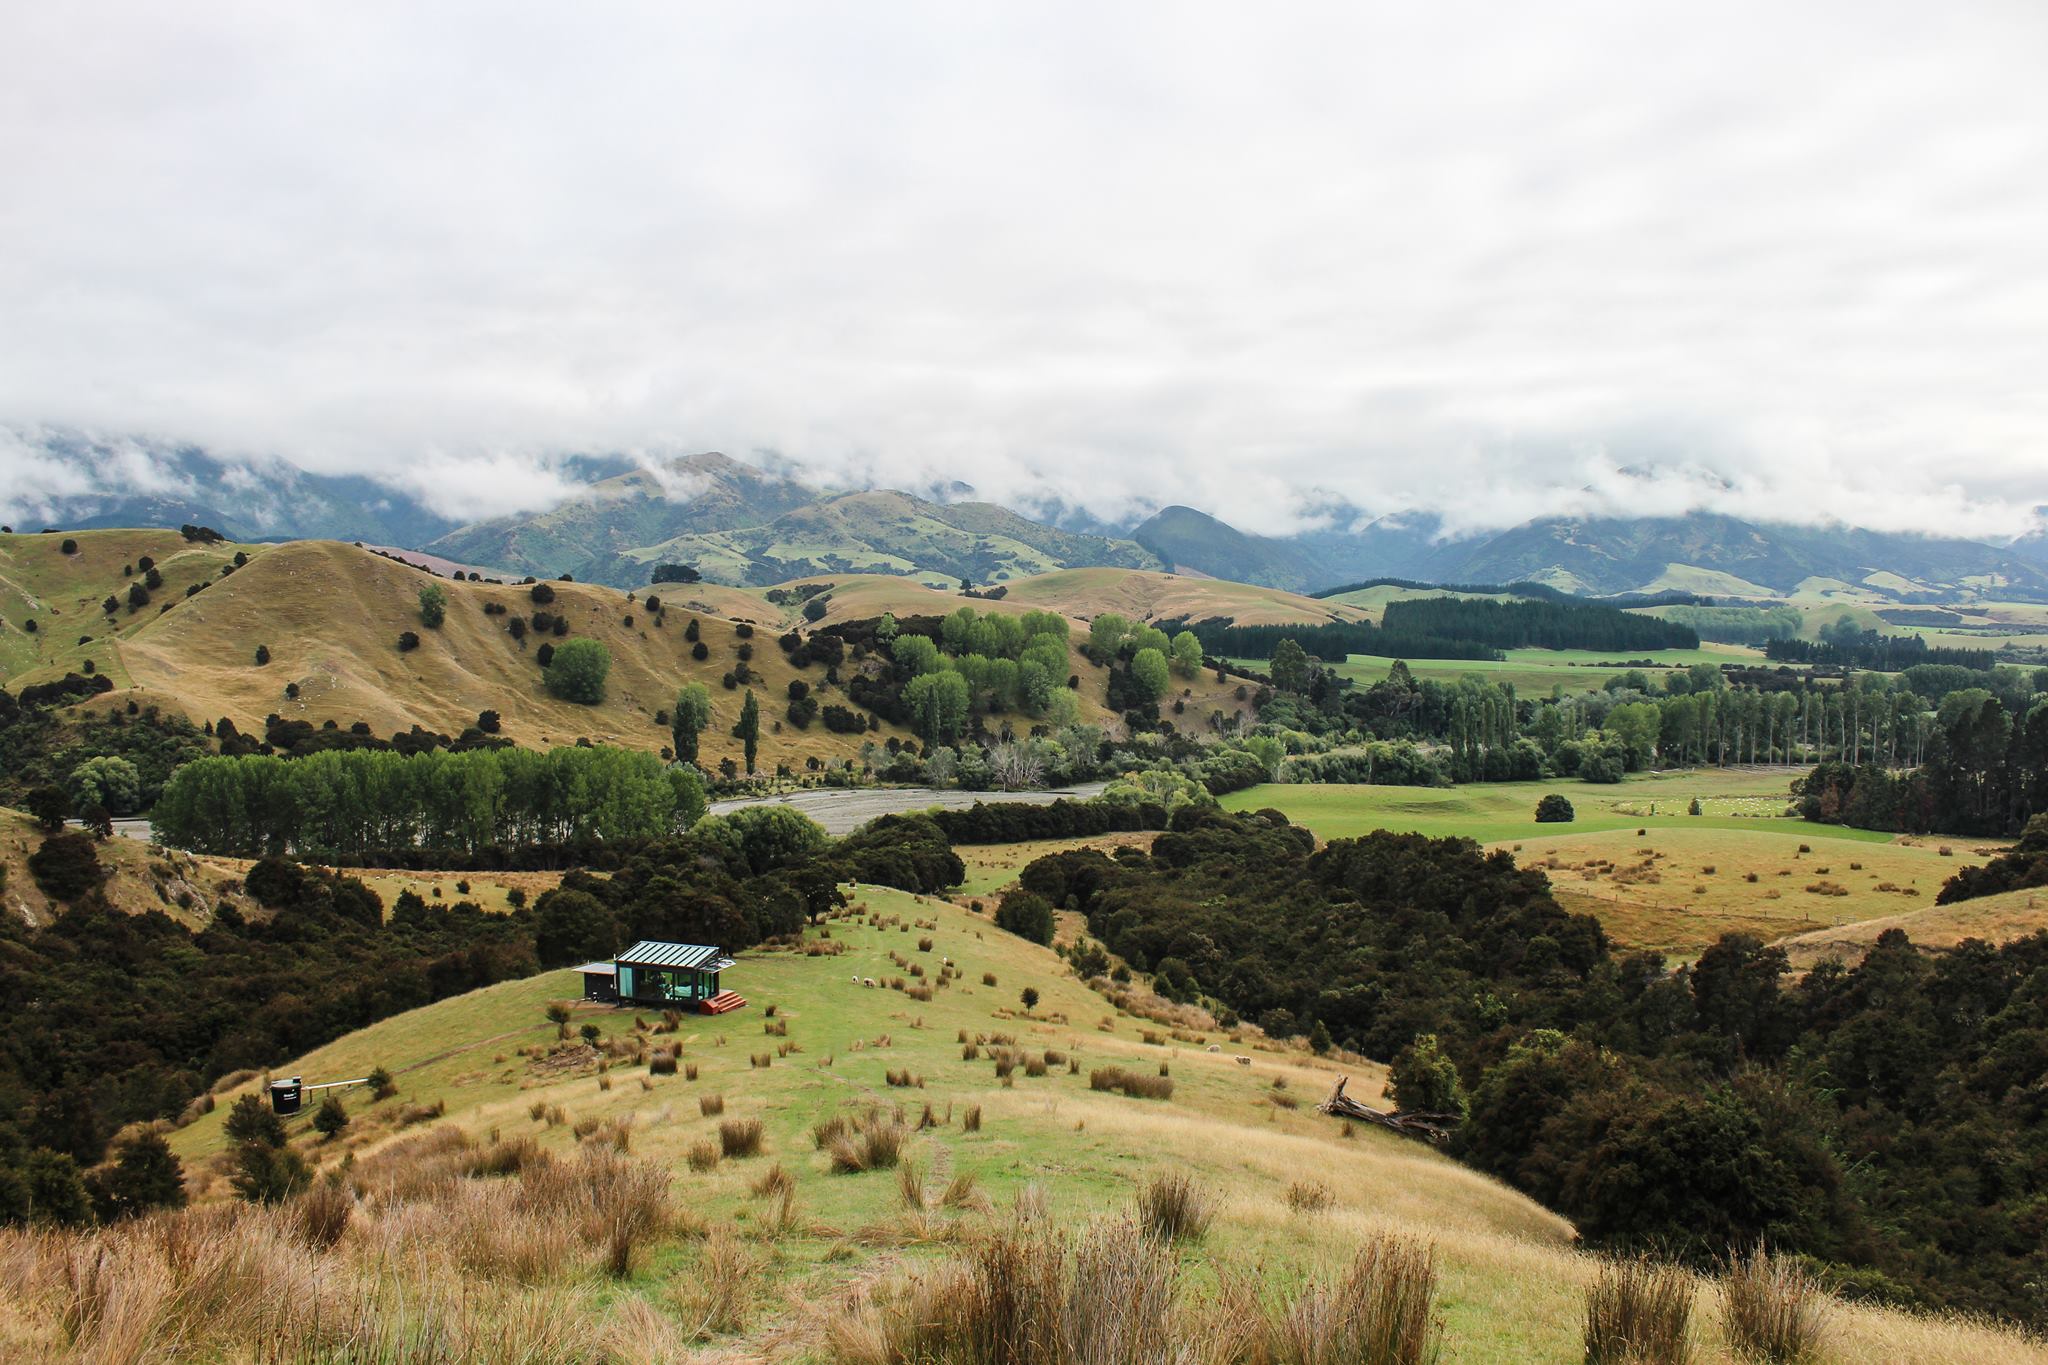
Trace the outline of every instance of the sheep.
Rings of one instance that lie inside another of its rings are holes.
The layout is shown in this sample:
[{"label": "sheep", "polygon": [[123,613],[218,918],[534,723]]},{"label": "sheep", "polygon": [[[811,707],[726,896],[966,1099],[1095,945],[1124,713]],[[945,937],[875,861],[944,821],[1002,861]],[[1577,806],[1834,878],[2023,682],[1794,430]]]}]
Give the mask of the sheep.
[{"label": "sheep", "polygon": [[1234,1059],[1238,1065],[1248,1067],[1252,1064],[1252,1060],[1249,1056],[1235,1056]]}]

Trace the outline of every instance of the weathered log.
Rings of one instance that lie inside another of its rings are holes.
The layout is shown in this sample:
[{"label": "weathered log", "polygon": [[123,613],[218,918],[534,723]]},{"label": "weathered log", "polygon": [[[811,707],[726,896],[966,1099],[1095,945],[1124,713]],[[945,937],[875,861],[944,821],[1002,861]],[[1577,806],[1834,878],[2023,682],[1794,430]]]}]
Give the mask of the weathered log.
[{"label": "weathered log", "polygon": [[1386,1111],[1373,1108],[1351,1098],[1345,1092],[1349,1077],[1340,1077],[1330,1096],[1318,1107],[1319,1111],[1333,1116],[1374,1124],[1408,1137],[1434,1144],[1442,1142],[1462,1116],[1455,1113],[1420,1111]]}]

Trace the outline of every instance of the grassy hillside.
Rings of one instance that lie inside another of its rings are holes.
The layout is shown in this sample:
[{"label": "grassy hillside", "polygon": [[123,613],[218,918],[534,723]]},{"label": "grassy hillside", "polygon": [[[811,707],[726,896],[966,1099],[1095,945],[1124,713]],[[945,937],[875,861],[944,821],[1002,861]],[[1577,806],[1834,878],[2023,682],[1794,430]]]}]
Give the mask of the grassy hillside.
[{"label": "grassy hillside", "polygon": [[[220,901],[227,900],[247,912],[254,904],[241,895],[240,882],[248,864],[238,860],[202,857],[175,850],[154,851],[138,839],[114,838],[97,844],[97,859],[108,874],[100,888],[110,906],[128,913],[161,912],[194,929],[207,922]],[[64,909],[37,886],[27,861],[46,836],[23,812],[0,808],[0,913],[17,917],[31,927],[46,925]]]},{"label": "grassy hillside", "polygon": [[[116,639],[130,637],[156,620],[163,609],[184,601],[188,586],[213,580],[239,551],[259,557],[268,546],[190,543],[174,530],[136,529],[0,535],[0,682],[25,676],[52,677],[80,668],[87,659],[125,686]],[[131,586],[147,577],[137,566],[143,557],[152,559],[163,580],[147,606],[132,610],[126,603]],[[111,594],[122,602],[113,617],[102,612],[102,602]],[[76,553],[65,555],[60,547],[67,538],[77,543]]]},{"label": "grassy hillside", "polygon": [[[950,904],[864,888],[857,898],[874,918],[831,925],[838,956],[750,953],[726,976],[750,1007],[647,1040],[682,1047],[678,1074],[650,1075],[630,1012],[573,1003],[566,1044],[542,1011],[578,991],[566,971],[490,988],[377,1024],[279,1069],[317,1080],[388,1068],[399,1092],[381,1103],[351,1091],[352,1125],[338,1142],[321,1142],[295,1119],[293,1144],[329,1171],[352,1161],[357,1179],[385,1189],[431,1167],[420,1138],[453,1131],[572,1153],[580,1130],[658,1164],[693,1228],[650,1249],[625,1281],[606,1281],[579,1244],[534,1251],[511,1283],[485,1269],[455,1270],[480,1306],[524,1281],[584,1340],[636,1339],[634,1358],[677,1358],[694,1337],[723,1360],[826,1361],[826,1333],[919,1267],[1012,1218],[1012,1206],[1043,1201],[1054,1227],[1126,1211],[1140,1185],[1158,1173],[1188,1173],[1217,1207],[1208,1237],[1181,1252],[1195,1285],[1211,1284],[1210,1270],[1252,1273],[1269,1292],[1286,1292],[1307,1271],[1345,1262],[1366,1236],[1387,1229],[1428,1239],[1442,1258],[1442,1317],[1449,1359],[1465,1362],[1577,1361],[1581,1296],[1593,1272],[1565,1223],[1520,1196],[1411,1142],[1316,1115],[1312,1107],[1341,1073],[1359,1098],[1379,1098],[1380,1069],[1278,1050],[1189,1021],[1182,1031],[1125,1014],[1075,981],[1061,960]],[[1828,1360],[2040,1359],[2037,1351],[2009,1334],[1864,1309],[1837,1310]],[[913,1126],[927,1105],[934,1124],[910,1134],[900,1170],[836,1175],[809,1135],[822,1119],[900,1106]],[[240,1088],[172,1137],[201,1199],[225,1198],[223,1114]],[[414,1265],[482,1253],[465,1221],[455,1217],[405,1222]],[[363,1206],[327,1263],[329,1275],[373,1260],[404,1214]],[[692,1171],[685,1157],[729,1120],[760,1120],[763,1152]],[[1029,1059],[1050,1051],[1073,1060],[999,1081],[987,1053],[967,1061],[961,1040],[1000,1034]],[[1088,1072],[1111,1064],[1173,1079],[1170,1099],[1138,1099],[1090,1089]],[[948,957],[963,974],[927,1002],[855,981],[905,976],[893,953],[935,975]],[[28,1303],[0,1305],[0,1341],[33,1342],[39,1326]],[[1727,1360],[1709,1291],[1700,1288],[1703,1360]],[[756,1195],[771,1167],[786,1173],[788,1203]],[[1289,1188],[1326,1190],[1331,1206],[1307,1211]],[[583,1023],[596,1024],[611,1056],[573,1039]],[[1026,985],[1041,993],[1028,1016],[1017,1002]],[[715,1314],[704,1306],[708,1284],[721,1286]],[[709,1096],[722,1097],[722,1116],[700,1113]],[[892,1070],[922,1084],[892,1086]]]},{"label": "grassy hillside", "polygon": [[1367,613],[1338,602],[1315,599],[1278,589],[1221,579],[1108,569],[1074,569],[1012,582],[1005,600],[1028,607],[1054,610],[1085,620],[1110,611],[1144,621],[1222,619],[1241,625],[1309,623],[1367,619]]},{"label": "grassy hillside", "polygon": [[692,564],[709,579],[736,584],[769,584],[820,574],[870,573],[936,576],[986,585],[1076,564],[1157,567],[1157,559],[1131,542],[1067,532],[1033,522],[1003,508],[983,503],[937,504],[896,491],[877,490],[828,498],[797,508],[764,523],[646,543],[625,552],[627,559],[645,565],[666,561]]},{"label": "grassy hillside", "polygon": [[2048,891],[2035,889],[2008,892],[1947,905],[1926,904],[1894,913],[1816,928],[1781,941],[1795,969],[1806,969],[1823,958],[1832,956],[1854,961],[1884,933],[1894,928],[1905,932],[1917,947],[1941,952],[1973,937],[1997,945],[2048,929]]},{"label": "grassy hillside", "polygon": [[[417,724],[452,736],[489,708],[502,713],[504,735],[529,746],[572,744],[579,738],[652,750],[668,742],[668,731],[654,721],[684,681],[704,681],[713,693],[714,723],[702,738],[707,761],[740,754],[731,735],[745,692],[720,687],[742,644],[731,622],[707,615],[697,618],[710,658],[696,663],[684,636],[692,584],[658,627],[643,605],[618,590],[576,583],[555,583],[556,600],[545,609],[570,620],[572,634],[605,643],[613,662],[604,703],[586,707],[550,697],[535,659],[539,638],[515,641],[484,605],[494,602],[528,615],[535,609],[527,587],[445,581],[339,542],[292,542],[267,549],[230,577],[94,648],[103,668],[134,693],[117,691],[97,704],[120,704],[135,694],[202,721],[230,715],[242,729],[260,731],[265,716],[367,723],[381,736]],[[810,755],[854,757],[861,738],[772,728],[793,671],[765,627],[751,641],[764,715],[761,757],[766,767]],[[430,631],[419,622],[417,594],[431,582],[449,596],[445,625]],[[62,670],[47,664],[8,680],[15,685]],[[401,653],[397,637],[409,629],[421,637],[419,648]],[[271,652],[267,666],[253,662],[259,643]]]},{"label": "grassy hillside", "polygon": [[[249,547],[250,563],[223,579],[215,577],[236,547],[190,550],[174,532],[81,532],[78,555],[61,556],[56,538],[11,537],[12,581],[49,623],[92,617],[123,564],[154,553],[166,582],[156,601],[84,646],[51,647],[61,638],[52,624],[30,635],[10,629],[22,666],[0,672],[8,688],[57,677],[89,657],[118,687],[89,707],[155,703],[199,722],[230,716],[242,730],[259,732],[267,715],[347,726],[361,720],[381,736],[416,725],[454,736],[486,709],[500,711],[504,736],[540,748],[588,740],[655,751],[670,740],[656,720],[684,681],[703,681],[713,692],[714,722],[701,741],[707,764],[742,754],[732,735],[745,692],[720,686],[744,644],[732,618],[758,623],[750,663],[763,709],[761,768],[854,758],[867,736],[834,735],[818,723],[801,732],[781,721],[789,681],[802,675],[829,702],[839,699],[818,668],[792,669],[774,640],[797,611],[769,605],[759,594],[708,584],[665,584],[635,594],[586,583],[552,583],[557,599],[543,609],[569,620],[572,634],[604,642],[613,659],[604,702],[588,707],[550,697],[535,658],[541,639],[514,640],[504,627],[510,615],[534,612],[529,587],[439,579],[366,550],[332,541]],[[850,581],[834,594],[828,621],[880,613],[947,612],[966,600],[879,575]],[[1206,733],[1213,711],[1244,711],[1234,688],[1206,673],[1175,683],[1184,711],[1172,719],[1188,733]],[[1107,724],[1107,674],[1072,652],[1083,720]],[[445,624],[431,631],[418,620],[417,592],[431,582],[449,595]],[[694,615],[710,657],[695,662],[683,631]],[[648,590],[663,600],[665,624],[657,624],[644,605]],[[977,609],[1022,612],[1026,603],[971,602]],[[419,648],[401,653],[396,643],[404,630],[420,636]],[[181,585],[209,579],[212,585],[188,600]],[[258,644],[269,649],[269,664],[254,663]],[[875,740],[908,733],[885,725]],[[503,604],[507,614],[486,614],[489,603]]]}]

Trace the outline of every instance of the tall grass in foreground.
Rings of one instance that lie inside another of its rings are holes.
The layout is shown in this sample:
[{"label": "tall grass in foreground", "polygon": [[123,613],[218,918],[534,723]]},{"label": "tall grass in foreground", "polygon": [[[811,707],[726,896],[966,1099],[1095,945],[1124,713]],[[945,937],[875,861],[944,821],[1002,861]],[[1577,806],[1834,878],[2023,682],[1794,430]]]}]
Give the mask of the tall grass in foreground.
[{"label": "tall grass in foreground", "polygon": [[1586,1365],[1685,1365],[1692,1357],[1691,1315],[1694,1292],[1693,1278],[1680,1268],[1640,1258],[1605,1262],[1586,1296],[1584,1336]]},{"label": "tall grass in foreground", "polygon": [[1795,1365],[1818,1358],[1827,1326],[1827,1312],[1831,1300],[1825,1287],[1799,1263],[1788,1256],[1768,1252],[1760,1245],[1747,1252],[1730,1255],[1721,1288],[1726,1336],[1737,1351],[1772,1365]]},{"label": "tall grass in foreground", "polygon": [[1433,1250],[1407,1239],[1382,1237],[1367,1243],[1346,1273],[1311,1281],[1293,1298],[1268,1302],[1247,1277],[1226,1277],[1219,1294],[1187,1291],[1171,1244],[1131,1222],[1099,1223],[1074,1242],[1022,1221],[983,1240],[950,1262],[919,1272],[888,1294],[842,1315],[829,1330],[834,1359],[857,1365],[1429,1365],[1440,1352]]}]

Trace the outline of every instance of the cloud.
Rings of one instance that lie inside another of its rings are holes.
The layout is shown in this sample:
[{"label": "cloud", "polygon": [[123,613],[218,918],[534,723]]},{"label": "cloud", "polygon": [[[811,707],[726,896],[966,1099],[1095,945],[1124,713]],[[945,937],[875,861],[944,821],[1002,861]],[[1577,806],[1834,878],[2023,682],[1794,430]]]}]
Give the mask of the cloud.
[{"label": "cloud", "polygon": [[[1712,510],[1986,536],[2017,533],[2048,491],[2048,96],[2048,12],[2033,4],[1558,5],[1108,7],[1056,1],[992,13],[936,3],[749,7],[170,6],[38,7],[13,16],[0,55],[0,424],[159,434],[227,454],[372,475],[460,517],[539,507],[571,487],[559,464],[571,452],[751,452],[830,486],[971,484],[980,496],[1123,518],[1178,501],[1264,533],[1311,525],[1332,506],[1438,514],[1458,533],[1547,512]],[[15,503],[64,475],[16,449],[0,450],[0,498]]]}]

